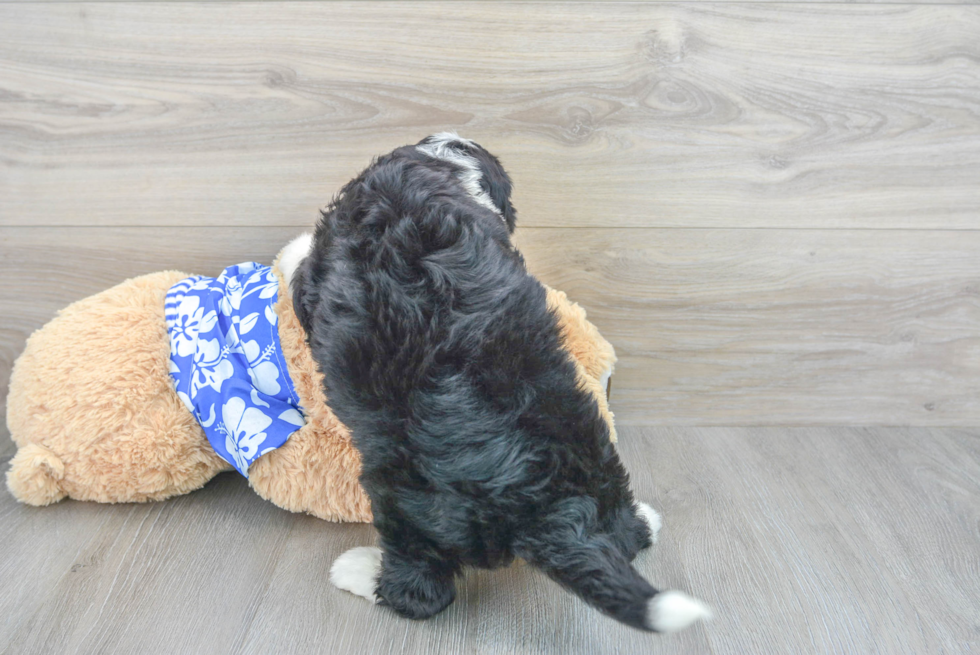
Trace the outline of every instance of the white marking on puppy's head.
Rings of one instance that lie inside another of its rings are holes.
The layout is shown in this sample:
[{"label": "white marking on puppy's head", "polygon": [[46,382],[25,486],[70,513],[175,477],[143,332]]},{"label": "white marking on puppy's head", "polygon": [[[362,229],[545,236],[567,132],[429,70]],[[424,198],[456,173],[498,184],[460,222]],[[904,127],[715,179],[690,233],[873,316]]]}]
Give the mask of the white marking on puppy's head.
[{"label": "white marking on puppy's head", "polygon": [[461,137],[452,132],[442,132],[429,137],[415,149],[430,157],[450,163],[460,168],[457,177],[467,191],[477,203],[492,211],[504,220],[501,209],[496,206],[490,196],[481,186],[482,174],[479,163],[475,158],[460,150],[453,147],[454,143],[470,147],[479,147],[475,142]]},{"label": "white marking on puppy's head", "polygon": [[301,263],[312,250],[313,240],[313,235],[310,233],[304,233],[290,241],[281,251],[279,257],[279,268],[287,284],[287,288],[291,289],[291,283],[296,271]]},{"label": "white marking on puppy's head", "polygon": [[647,623],[650,628],[659,632],[674,632],[685,628],[700,619],[709,620],[713,617],[709,607],[702,602],[679,591],[667,591],[658,594],[651,598],[647,607]]},{"label": "white marking on puppy's head", "polygon": [[340,589],[348,591],[375,603],[380,601],[375,593],[382,566],[382,551],[376,547],[358,547],[349,550],[338,557],[331,566],[329,577],[330,582]]}]

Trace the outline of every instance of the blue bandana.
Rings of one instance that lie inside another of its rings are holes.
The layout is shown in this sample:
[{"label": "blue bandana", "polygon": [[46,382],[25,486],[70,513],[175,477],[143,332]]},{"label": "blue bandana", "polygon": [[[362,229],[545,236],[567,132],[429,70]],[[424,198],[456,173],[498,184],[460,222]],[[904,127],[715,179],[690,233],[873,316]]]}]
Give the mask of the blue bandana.
[{"label": "blue bandana", "polygon": [[297,394],[290,379],[278,337],[277,318],[273,306],[277,299],[279,282],[271,268],[250,262],[227,268],[216,278],[192,276],[171,287],[166,296],[165,313],[170,340],[170,370],[178,396],[199,421],[216,453],[247,477],[249,465],[260,456],[282,445],[305,421]]}]

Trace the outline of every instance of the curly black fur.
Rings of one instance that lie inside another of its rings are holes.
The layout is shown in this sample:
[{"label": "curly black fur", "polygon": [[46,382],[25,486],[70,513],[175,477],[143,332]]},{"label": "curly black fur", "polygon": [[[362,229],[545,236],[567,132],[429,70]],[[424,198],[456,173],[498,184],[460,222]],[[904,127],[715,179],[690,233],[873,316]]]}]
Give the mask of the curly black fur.
[{"label": "curly black fur", "polygon": [[317,226],[312,251],[301,264],[292,285],[296,310],[321,371],[329,405],[350,430],[363,459],[362,483],[371,500],[384,558],[376,594],[404,617],[425,618],[442,610],[455,598],[454,579],[464,565],[493,568],[522,557],[602,611],[627,624],[649,630],[647,603],[657,592],[629,564],[638,551],[650,544],[650,530],[637,513],[626,475],[594,399],[577,382],[575,366],[562,346],[556,317],[548,310],[544,287],[527,272],[521,255],[510,242],[517,215],[510,203],[511,181],[497,159],[473,142],[457,140],[446,147],[479,163],[480,189],[490,197],[497,211],[479,202],[460,180],[463,168],[407,145],[379,158],[340,192]]}]

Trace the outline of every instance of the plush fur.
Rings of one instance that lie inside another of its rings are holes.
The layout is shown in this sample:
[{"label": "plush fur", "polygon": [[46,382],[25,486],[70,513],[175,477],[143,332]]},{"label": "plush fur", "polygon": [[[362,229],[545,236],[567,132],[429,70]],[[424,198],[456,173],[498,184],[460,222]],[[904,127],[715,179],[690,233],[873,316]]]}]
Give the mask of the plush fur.
[{"label": "plush fur", "polygon": [[[163,314],[164,298],[169,287],[189,274],[171,271],[140,276],[73,304],[32,335],[12,371],[8,400],[7,426],[19,449],[6,476],[9,490],[22,502],[43,506],[66,497],[103,502],[141,502],[161,500],[198,489],[217,474],[233,468],[216,455],[196,420],[176,396],[168,370],[170,345]],[[371,521],[370,502],[359,485],[360,457],[351,444],[348,430],[333,414],[322,399],[321,380],[294,311],[284,277],[280,274],[280,300],[276,305],[279,335],[287,366],[309,421],[282,446],[258,459],[249,469],[249,483],[260,496],[290,511],[306,512],[330,521]]]},{"label": "plush fur", "polygon": [[511,181],[497,159],[476,143],[445,133],[382,156],[343,189],[319,222],[310,254],[299,264],[292,284],[295,308],[323,377],[328,404],[351,431],[362,460],[361,482],[371,500],[382,557],[363,550],[349,556],[351,572],[339,561],[331,573],[338,586],[377,600],[409,618],[426,618],[444,609],[455,597],[454,579],[464,566],[495,568],[521,556],[595,607],[627,625],[646,630],[676,630],[703,616],[698,603],[677,592],[662,596],[630,566],[638,552],[651,544],[654,511],[640,511],[614,447],[604,405],[582,381],[582,367],[569,356],[546,289],[526,271],[521,255],[510,242],[517,216],[510,202]]},{"label": "plush fur", "polygon": [[169,341],[162,311],[166,291],[187,274],[171,271],[139,277],[68,306],[44,328],[34,333],[13,368],[7,402],[7,421],[11,436],[19,447],[7,475],[7,485],[19,500],[38,506],[68,497],[103,502],[138,502],[160,500],[201,487],[218,472],[232,468],[214,453],[198,424],[176,395],[168,371]]},{"label": "plush fur", "polygon": [[[73,304],[29,338],[25,350],[14,364],[7,399],[7,424],[18,449],[7,473],[7,487],[20,502],[43,506],[67,497],[101,502],[140,502],[161,500],[198,489],[217,474],[232,468],[215,454],[199,425],[176,396],[168,371],[169,343],[164,317],[164,298],[169,287],[189,274],[172,271],[139,276]],[[280,277],[279,301],[275,306],[283,355],[309,421],[282,446],[258,459],[249,469],[249,483],[260,496],[290,511],[305,512],[329,521],[371,521],[370,501],[359,484],[360,458],[348,431],[324,402],[321,376],[313,360],[288,289],[289,275],[309,251],[311,235],[302,235],[285,247],[273,268]],[[583,382],[605,406],[598,379],[612,370],[616,355],[579,308],[560,292],[549,290],[549,301],[561,321],[564,340],[579,367]]]}]

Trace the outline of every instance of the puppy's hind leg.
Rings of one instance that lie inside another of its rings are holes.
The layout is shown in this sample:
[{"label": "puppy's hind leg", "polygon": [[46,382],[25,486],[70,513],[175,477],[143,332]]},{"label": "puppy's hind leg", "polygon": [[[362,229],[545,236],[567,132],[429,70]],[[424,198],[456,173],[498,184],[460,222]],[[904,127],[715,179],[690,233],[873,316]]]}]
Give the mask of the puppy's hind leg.
[{"label": "puppy's hind leg", "polygon": [[461,568],[456,560],[435,550],[427,549],[419,553],[414,544],[412,549],[392,548],[386,545],[383,551],[383,564],[376,592],[380,603],[389,606],[402,616],[413,619],[425,619],[439,613],[451,604],[455,598],[455,578]]},{"label": "puppy's hind leg", "polygon": [[660,514],[649,505],[643,502],[637,502],[636,512],[640,519],[642,519],[650,533],[650,539],[652,543],[656,543],[658,539],[658,535],[662,525],[662,520]]},{"label": "puppy's hind leg", "polygon": [[460,568],[455,562],[432,551],[423,555],[389,547],[381,548],[371,546],[354,548],[345,552],[333,562],[330,573],[330,581],[337,587],[376,603],[389,606],[404,617],[415,619],[424,619],[441,612],[455,599],[455,576]]},{"label": "puppy's hind leg", "polygon": [[443,611],[455,598],[455,577],[462,568],[457,557],[441,548],[397,512],[387,511],[377,500],[374,504],[374,523],[380,534],[380,547],[363,547],[350,550],[339,557],[332,566],[330,578],[334,585],[376,603],[389,606],[402,616],[414,619],[425,619]]},{"label": "puppy's hind leg", "polygon": [[602,529],[607,532],[610,537],[629,561],[633,561],[640,551],[656,543],[661,524],[660,515],[651,507],[645,503],[638,502],[634,503],[625,503],[609,516]]}]

